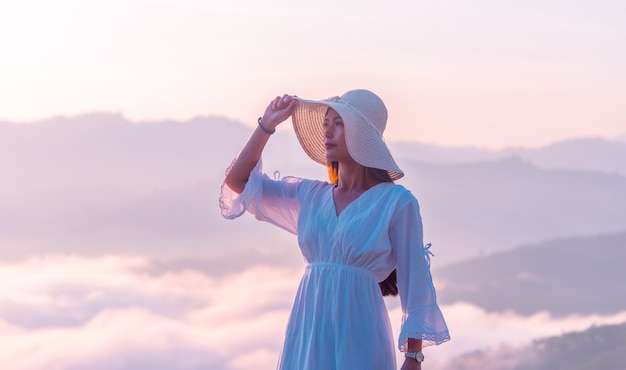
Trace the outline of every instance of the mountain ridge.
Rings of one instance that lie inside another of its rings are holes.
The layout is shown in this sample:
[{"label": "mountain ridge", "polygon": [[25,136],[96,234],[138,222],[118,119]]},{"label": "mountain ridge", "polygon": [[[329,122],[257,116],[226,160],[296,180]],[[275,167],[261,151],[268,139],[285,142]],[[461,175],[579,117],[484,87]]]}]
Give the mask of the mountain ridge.
[{"label": "mountain ridge", "polygon": [[[538,148],[516,147],[511,147],[498,150],[492,150],[468,146],[457,147],[409,141],[390,141],[389,144],[395,156],[400,157],[418,158],[423,161],[430,163],[440,164],[494,160],[512,156],[517,156],[529,160],[542,168],[563,168],[563,157],[578,152],[583,152],[574,162],[579,162],[591,153],[601,155],[605,162],[610,161],[610,165],[604,164],[603,171],[616,171],[626,176],[626,170],[615,159],[626,154],[626,134],[612,139],[596,137],[585,137],[560,140]],[[135,126],[145,128],[149,126],[155,127],[170,125],[182,127],[187,126],[194,126],[198,129],[207,124],[223,124],[228,125],[228,129],[239,128],[234,131],[245,131],[249,134],[251,129],[240,122],[221,116],[214,115],[193,117],[187,120],[169,120],[131,121],[118,112],[95,112],[74,116],[61,116],[25,123],[15,123],[7,121],[0,121],[0,130],[10,128],[50,128],[55,125],[73,128],[85,128],[88,124],[90,129],[108,127]],[[598,164],[587,164],[577,167],[570,164],[568,168],[586,169],[595,170]],[[542,159],[542,152],[548,152],[549,158]],[[55,131],[46,131],[47,135]]]},{"label": "mountain ridge", "polygon": [[503,347],[476,351],[455,357],[445,368],[452,370],[472,370],[478,368],[489,370],[550,370],[554,369],[595,370],[599,369],[614,370],[622,369],[626,360],[626,322],[621,324],[592,326],[582,331],[565,333],[561,335],[538,339],[534,340],[531,344],[518,348]]},{"label": "mountain ridge", "polygon": [[[53,129],[57,123],[40,132],[37,126],[21,127],[17,135],[0,124],[0,177],[4,180],[0,185],[0,244],[26,241],[36,235],[44,239],[55,235],[55,240],[62,245],[64,240],[59,235],[72,238],[86,230],[109,229],[104,235],[117,235],[111,242],[119,243],[124,231],[134,234],[141,251],[152,243],[164,242],[150,237],[149,229],[172,232],[170,236],[187,237],[183,230],[192,226],[198,229],[186,231],[191,235],[205,235],[210,230],[220,235],[215,240],[224,240],[226,236],[218,233],[229,230],[218,215],[217,200],[225,169],[242,147],[251,130],[240,123],[219,118],[197,118],[187,123],[167,122],[151,124],[135,124],[124,121],[121,115],[102,115],[99,122],[90,123],[79,117],[58,132]],[[626,217],[626,176],[587,169],[542,169],[524,158],[511,156],[474,162],[431,163],[408,147],[398,162],[407,175],[399,182],[418,196],[425,226],[426,242],[433,242],[437,267],[487,252],[509,249],[524,243],[567,235],[615,232],[623,230]],[[302,151],[291,129],[277,131],[263,154],[264,170],[271,175],[278,169],[285,175],[325,179],[325,168],[311,161]],[[178,213],[181,220],[153,217],[155,213],[167,214],[177,201],[190,207]],[[201,238],[189,243],[214,242]],[[196,206],[201,204],[208,212],[200,212]],[[172,225],[187,222],[178,229]],[[246,227],[258,227],[251,221]],[[172,246],[164,245],[163,252]]]},{"label": "mountain ridge", "polygon": [[443,285],[439,290],[440,301],[444,304],[464,301],[472,303],[490,311],[514,311],[520,314],[529,315],[544,311],[556,316],[597,313],[612,314],[626,310],[626,286],[622,285],[626,278],[626,232],[626,227],[621,233],[580,236],[554,239],[537,243],[522,245],[508,251],[501,251],[484,256],[469,259],[443,267],[437,271],[437,279]]}]

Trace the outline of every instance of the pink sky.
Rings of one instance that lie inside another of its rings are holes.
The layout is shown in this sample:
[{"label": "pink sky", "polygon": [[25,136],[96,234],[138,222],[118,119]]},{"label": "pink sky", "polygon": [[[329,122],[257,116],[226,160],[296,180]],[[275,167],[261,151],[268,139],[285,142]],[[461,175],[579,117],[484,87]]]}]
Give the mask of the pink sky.
[{"label": "pink sky", "polygon": [[96,0],[88,2],[64,0],[53,2],[36,1],[6,2],[0,5],[0,44],[4,46],[0,72],[0,119],[22,122],[102,110],[120,112],[132,120],[186,119],[198,115],[223,115],[253,125],[268,100],[277,94],[290,93],[309,98],[325,98],[353,88],[369,88],[383,97],[391,111],[387,139],[417,140],[430,143],[497,148],[508,146],[537,146],[563,139],[586,136],[614,137],[626,132],[626,106],[621,102],[626,94],[626,38],[625,5],[618,1],[588,3],[582,2],[532,1],[514,4],[485,0],[469,3],[459,0],[442,3],[397,0],[385,2],[342,1],[290,2],[284,0],[219,2],[192,0]]}]

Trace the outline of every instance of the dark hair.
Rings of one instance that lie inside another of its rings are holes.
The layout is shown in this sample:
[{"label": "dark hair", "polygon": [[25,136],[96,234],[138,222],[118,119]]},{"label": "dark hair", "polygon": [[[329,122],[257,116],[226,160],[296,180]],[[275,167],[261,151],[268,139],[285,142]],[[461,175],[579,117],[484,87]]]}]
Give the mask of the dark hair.
[{"label": "dark hair", "polygon": [[[379,283],[382,295],[385,296],[389,295],[397,297],[398,293],[396,270],[394,269],[386,279]],[[386,170],[379,169],[370,167],[366,167],[366,172],[375,179],[380,182],[394,182]],[[339,178],[338,174],[339,170],[338,162],[334,161],[328,164],[328,168],[329,180],[331,184],[337,185]]]},{"label": "dark hair", "polygon": [[379,168],[366,167],[366,170],[367,174],[371,176],[375,179],[380,182],[393,182],[389,174],[386,170],[378,169]]},{"label": "dark hair", "polygon": [[397,296],[398,294],[397,278],[396,273],[396,269],[394,269],[386,279],[379,283],[379,286],[381,290],[382,295],[385,296],[389,295],[392,296]]}]

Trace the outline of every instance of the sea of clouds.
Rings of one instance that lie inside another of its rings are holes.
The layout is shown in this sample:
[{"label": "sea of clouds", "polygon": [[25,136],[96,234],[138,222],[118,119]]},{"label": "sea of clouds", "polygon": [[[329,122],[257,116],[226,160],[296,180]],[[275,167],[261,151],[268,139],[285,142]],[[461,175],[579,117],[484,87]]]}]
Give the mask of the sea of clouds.
[{"label": "sea of clouds", "polygon": [[[160,369],[271,369],[275,367],[282,343],[284,330],[301,271],[294,269],[259,266],[235,273],[216,277],[191,269],[154,272],[147,258],[120,256],[82,257],[67,255],[48,255],[0,264],[0,327],[0,363],[9,364],[15,369]],[[592,325],[626,322],[626,311],[613,315],[575,315],[557,318],[541,312],[530,316],[523,316],[510,312],[489,313],[479,307],[464,302],[442,307],[452,335],[453,341],[437,347],[429,347],[425,351],[430,369],[447,369],[446,364],[455,356],[471,351],[504,346],[515,347],[524,345],[536,338],[583,330]],[[387,300],[394,333],[398,333],[401,314],[396,298]]]}]

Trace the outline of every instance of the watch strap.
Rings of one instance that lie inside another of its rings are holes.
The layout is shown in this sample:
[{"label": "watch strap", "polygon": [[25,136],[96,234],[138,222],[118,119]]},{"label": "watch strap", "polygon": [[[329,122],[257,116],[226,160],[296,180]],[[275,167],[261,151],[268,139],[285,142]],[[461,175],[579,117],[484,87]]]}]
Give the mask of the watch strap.
[{"label": "watch strap", "polygon": [[410,358],[415,360],[420,363],[424,361],[424,356],[422,352],[405,352],[404,356],[406,357],[404,358]]}]

